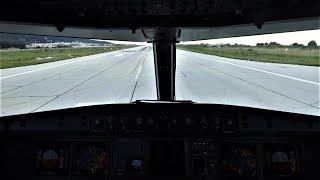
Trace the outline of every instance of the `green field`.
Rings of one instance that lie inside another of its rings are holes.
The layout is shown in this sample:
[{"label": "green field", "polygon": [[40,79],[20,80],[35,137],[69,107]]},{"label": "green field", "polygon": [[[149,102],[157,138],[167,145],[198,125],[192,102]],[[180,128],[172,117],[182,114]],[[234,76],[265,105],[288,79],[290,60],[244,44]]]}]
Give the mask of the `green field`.
[{"label": "green field", "polygon": [[278,63],[291,64],[295,64],[313,66],[320,66],[320,48],[306,48],[284,47],[253,47],[247,46],[215,47],[210,47],[198,45],[178,45],[178,49],[207,54],[219,56],[239,59],[244,60],[258,61],[265,62]]},{"label": "green field", "polygon": [[107,52],[128,48],[134,46],[118,45],[107,47],[93,47],[71,48],[59,48],[37,49],[24,49],[4,50],[0,50],[0,69],[15,67],[30,65],[45,63],[50,62],[67,59],[84,56]]}]

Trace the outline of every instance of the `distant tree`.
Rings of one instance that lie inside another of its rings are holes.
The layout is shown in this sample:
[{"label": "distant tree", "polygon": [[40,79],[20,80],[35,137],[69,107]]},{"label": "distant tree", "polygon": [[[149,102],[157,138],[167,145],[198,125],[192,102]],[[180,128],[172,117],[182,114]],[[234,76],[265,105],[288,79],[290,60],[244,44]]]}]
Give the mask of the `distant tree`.
[{"label": "distant tree", "polygon": [[268,43],[264,43],[265,47],[266,46],[270,45]]},{"label": "distant tree", "polygon": [[317,46],[317,45],[316,41],[313,40],[309,42],[307,46],[311,48],[316,48]]},{"label": "distant tree", "polygon": [[270,42],[268,46],[271,47],[277,47],[282,45],[276,42]]},{"label": "distant tree", "polygon": [[1,41],[0,44],[0,49],[15,48],[25,49],[26,47],[27,46],[23,43],[19,42],[11,42]]},{"label": "distant tree", "polygon": [[207,47],[210,45],[206,43],[200,43],[200,46]]},{"label": "distant tree", "polygon": [[305,45],[297,43],[294,43],[290,46],[295,47],[303,47]]},{"label": "distant tree", "polygon": [[296,43],[293,43],[292,46],[294,47],[296,47],[300,44]]},{"label": "distant tree", "polygon": [[265,46],[265,44],[263,43],[257,43],[256,46],[259,47]]}]

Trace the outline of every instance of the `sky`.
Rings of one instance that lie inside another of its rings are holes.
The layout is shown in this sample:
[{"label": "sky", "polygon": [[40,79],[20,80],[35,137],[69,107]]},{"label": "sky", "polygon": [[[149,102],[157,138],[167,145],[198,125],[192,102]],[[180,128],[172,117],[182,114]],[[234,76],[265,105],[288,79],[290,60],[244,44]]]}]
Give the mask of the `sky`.
[{"label": "sky", "polygon": [[[320,42],[320,29],[316,29],[318,30],[299,31],[293,32],[280,33],[270,34],[260,35],[246,36],[230,38],[225,38],[208,40],[194,41],[181,42],[181,44],[198,44],[202,43],[213,44],[234,44],[255,45],[258,43],[268,43],[272,41],[275,42],[279,43],[283,45],[289,45],[295,43],[295,42],[301,44],[307,45],[311,40],[315,40],[319,46]],[[118,44],[135,44],[146,45],[147,43],[128,42],[124,41],[110,41],[110,42]]]},{"label": "sky", "polygon": [[202,43],[213,44],[236,44],[255,45],[258,43],[268,43],[272,41],[275,42],[279,43],[283,45],[289,45],[295,43],[297,43],[307,45],[311,40],[315,40],[319,45],[320,43],[320,29],[316,29],[318,30],[299,31],[293,32],[280,33],[270,34],[260,35],[246,36],[230,38],[215,39],[209,40],[196,41],[182,42],[182,44],[198,44]]}]

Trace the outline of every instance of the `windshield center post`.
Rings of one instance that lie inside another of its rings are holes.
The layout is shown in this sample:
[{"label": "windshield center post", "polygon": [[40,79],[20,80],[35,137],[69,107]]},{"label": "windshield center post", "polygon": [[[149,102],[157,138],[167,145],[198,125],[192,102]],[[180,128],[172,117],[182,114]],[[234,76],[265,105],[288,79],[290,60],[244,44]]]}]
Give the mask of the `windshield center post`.
[{"label": "windshield center post", "polygon": [[175,101],[175,82],[176,60],[176,46],[177,30],[174,28],[158,28],[155,32],[154,36],[153,47],[154,57],[155,71],[157,91],[157,96],[158,100],[165,101]]}]

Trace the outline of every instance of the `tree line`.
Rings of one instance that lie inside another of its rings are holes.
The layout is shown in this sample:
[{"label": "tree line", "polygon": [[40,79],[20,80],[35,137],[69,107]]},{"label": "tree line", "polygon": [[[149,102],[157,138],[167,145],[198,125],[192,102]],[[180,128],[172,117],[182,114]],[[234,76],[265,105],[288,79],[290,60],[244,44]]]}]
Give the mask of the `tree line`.
[{"label": "tree line", "polygon": [[0,49],[15,48],[24,49],[26,48],[26,44],[22,42],[12,42],[4,41],[0,41]]},{"label": "tree line", "polygon": [[[266,47],[270,48],[281,47],[287,47],[304,48],[319,48],[318,43],[317,45],[316,41],[312,40],[307,45],[296,43],[294,43],[290,45],[283,45],[276,42],[264,43],[257,43],[256,46],[259,47]],[[210,44],[202,43],[197,45],[196,44],[190,45],[186,45],[189,46],[194,46],[211,47],[253,47],[249,45],[247,45],[234,43],[233,45],[229,43],[223,44],[214,45]],[[179,44],[178,46],[180,46]]]},{"label": "tree line", "polygon": [[[294,43],[289,46],[294,47],[302,47],[317,48],[318,46],[316,42],[317,41],[311,40],[307,45],[307,46],[302,45],[304,44]],[[271,42],[269,43],[257,43],[256,46],[259,47],[277,47],[284,46],[276,42]]]}]

